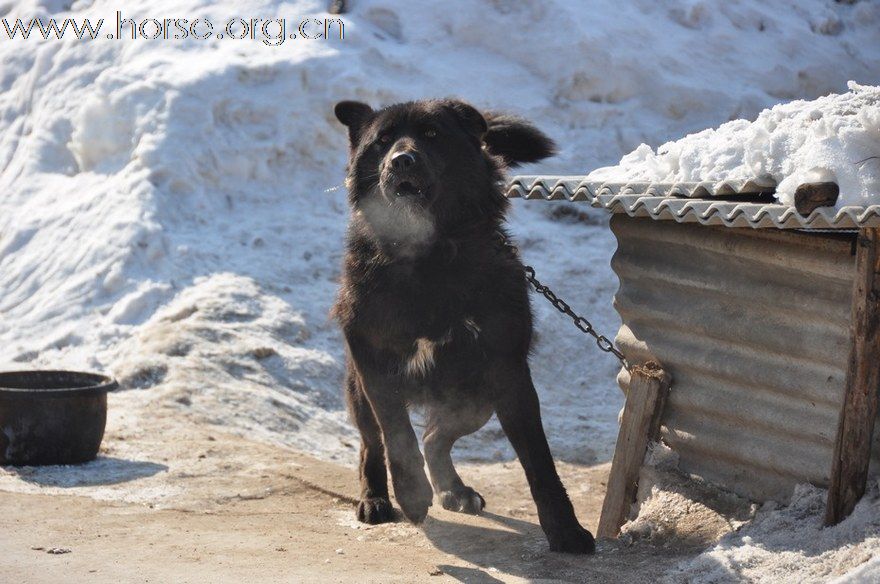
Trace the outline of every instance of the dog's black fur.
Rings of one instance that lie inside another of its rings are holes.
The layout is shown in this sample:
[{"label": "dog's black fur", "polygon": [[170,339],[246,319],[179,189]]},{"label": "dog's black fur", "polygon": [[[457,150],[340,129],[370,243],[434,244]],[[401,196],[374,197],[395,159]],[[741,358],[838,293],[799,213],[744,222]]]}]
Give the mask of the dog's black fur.
[{"label": "dog's black fur", "polygon": [[[480,429],[495,411],[524,468],[551,551],[590,553],[595,549],[592,535],[579,524],[555,468],[542,426],[537,394],[532,383],[528,362],[532,330],[532,317],[523,265],[516,254],[499,246],[507,204],[498,186],[506,167],[545,158],[553,153],[553,142],[529,123],[511,116],[483,114],[461,100],[431,100],[399,104],[375,111],[364,103],[345,101],[336,105],[335,115],[349,130],[350,154],[347,182],[352,211],[342,285],[333,311],[344,332],[348,352],[346,394],[351,414],[362,436],[360,464],[361,496],[356,515],[362,522],[379,523],[393,519],[387,483],[386,462],[399,505],[408,520],[418,523],[425,519],[435,491],[444,509],[478,514],[486,504],[480,495],[461,481],[449,454],[456,439]],[[408,406],[425,407],[424,459],[408,415]],[[431,483],[423,470],[427,461]]]}]

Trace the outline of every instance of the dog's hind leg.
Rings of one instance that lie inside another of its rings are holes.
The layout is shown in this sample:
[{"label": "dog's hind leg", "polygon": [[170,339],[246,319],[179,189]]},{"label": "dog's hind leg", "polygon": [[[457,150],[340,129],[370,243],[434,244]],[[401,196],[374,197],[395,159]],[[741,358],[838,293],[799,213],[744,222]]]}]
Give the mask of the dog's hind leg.
[{"label": "dog's hind leg", "polygon": [[373,412],[360,386],[352,366],[350,365],[345,381],[346,399],[351,416],[361,435],[361,442],[359,472],[360,478],[360,500],[357,507],[357,517],[359,521],[370,524],[389,522],[393,519],[393,510],[389,498],[386,466],[381,433]]},{"label": "dog's hind leg", "polygon": [[432,484],[442,506],[449,510],[473,514],[479,514],[485,506],[485,500],[478,492],[464,484],[454,467],[451,456],[451,450],[456,440],[481,428],[492,415],[491,405],[487,405],[470,409],[451,408],[440,405],[433,405],[428,408],[426,419],[426,428],[423,439],[426,460]]},{"label": "dog's hind leg", "polygon": [[527,362],[523,361],[498,363],[488,371],[487,379],[491,380],[497,416],[523,467],[538,511],[539,521],[550,545],[551,551],[574,553],[592,553],[595,548],[594,536],[579,524],[568,496],[556,470],[541,421],[539,402]]}]

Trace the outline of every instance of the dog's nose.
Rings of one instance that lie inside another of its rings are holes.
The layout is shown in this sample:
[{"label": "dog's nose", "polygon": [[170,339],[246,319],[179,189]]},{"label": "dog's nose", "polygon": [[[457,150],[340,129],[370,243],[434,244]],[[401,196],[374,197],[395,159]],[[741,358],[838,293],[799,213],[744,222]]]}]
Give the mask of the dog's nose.
[{"label": "dog's nose", "polygon": [[416,161],[415,155],[412,152],[402,151],[394,154],[391,159],[392,167],[396,170],[405,170],[415,165]]}]

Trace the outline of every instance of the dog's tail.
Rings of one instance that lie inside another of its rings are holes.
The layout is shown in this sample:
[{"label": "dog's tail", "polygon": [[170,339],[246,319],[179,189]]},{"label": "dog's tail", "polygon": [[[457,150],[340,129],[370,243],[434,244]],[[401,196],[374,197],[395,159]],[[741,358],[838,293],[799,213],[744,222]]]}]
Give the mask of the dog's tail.
[{"label": "dog's tail", "polygon": [[551,139],[526,120],[512,115],[494,112],[484,112],[483,116],[487,123],[488,128],[483,139],[486,149],[492,154],[501,158],[506,167],[514,167],[524,163],[536,162],[556,154],[556,145]]}]

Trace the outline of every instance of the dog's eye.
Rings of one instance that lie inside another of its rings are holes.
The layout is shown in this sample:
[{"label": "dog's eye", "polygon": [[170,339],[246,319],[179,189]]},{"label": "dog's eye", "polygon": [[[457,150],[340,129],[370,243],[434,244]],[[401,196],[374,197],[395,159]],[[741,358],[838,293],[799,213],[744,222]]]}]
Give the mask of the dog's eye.
[{"label": "dog's eye", "polygon": [[438,134],[437,130],[434,128],[430,127],[426,129],[425,128],[424,134],[426,137],[431,138],[435,138]]},{"label": "dog's eye", "polygon": [[378,139],[380,143],[384,144],[388,144],[391,140],[391,135],[387,133],[382,133],[384,134],[380,134]]}]

